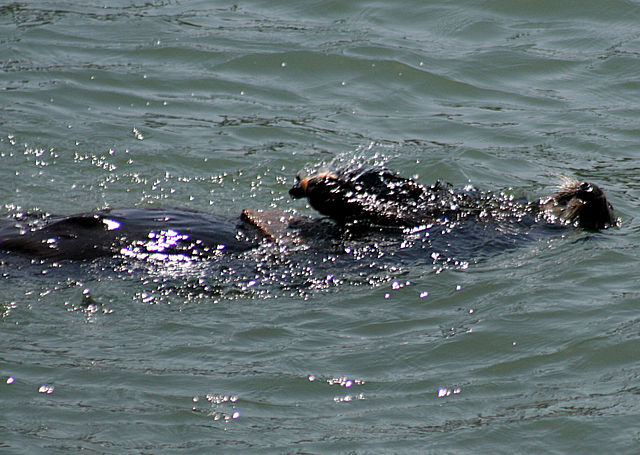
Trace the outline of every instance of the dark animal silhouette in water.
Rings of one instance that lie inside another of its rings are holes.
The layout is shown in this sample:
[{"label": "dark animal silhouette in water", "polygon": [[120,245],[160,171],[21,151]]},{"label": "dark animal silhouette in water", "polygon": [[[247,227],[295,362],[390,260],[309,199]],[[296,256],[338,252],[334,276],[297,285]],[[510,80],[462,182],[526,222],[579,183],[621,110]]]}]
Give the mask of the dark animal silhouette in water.
[{"label": "dark animal silhouette in water", "polygon": [[554,222],[591,230],[601,229],[614,224],[613,210],[601,189],[592,183],[568,183],[546,200],[533,202],[514,201],[508,196],[482,192],[470,187],[457,191],[439,182],[428,188],[410,179],[401,177],[385,169],[358,169],[316,174],[311,177],[296,176],[297,182],[289,194],[295,198],[306,197],[313,208],[342,224],[372,224],[382,226],[396,226],[411,227],[421,225],[443,224],[454,220],[516,218],[526,215],[536,216],[540,221]]},{"label": "dark animal silhouette in water", "polygon": [[[291,215],[278,210],[260,211],[245,210],[238,217],[226,217],[178,209],[158,209],[140,208],[98,211],[31,222],[27,219],[11,219],[0,226],[0,249],[39,258],[57,260],[86,260],[104,256],[119,255],[142,259],[161,259],[169,255],[192,258],[209,258],[244,252],[266,242],[278,243],[286,249],[302,245],[306,248],[323,248],[327,239],[347,238],[368,241],[377,234],[401,238],[413,232],[438,228],[450,229],[461,225],[482,227],[482,235],[495,229],[504,231],[504,226],[521,227],[545,226],[599,230],[615,224],[612,208],[601,189],[588,182],[567,184],[547,199],[531,202],[516,200],[506,195],[480,191],[471,187],[456,190],[440,182],[428,187],[383,168],[359,167],[317,174],[309,177],[296,176],[297,181],[290,191],[292,198],[306,198],[312,207],[331,220]],[[484,238],[482,244],[491,243],[491,239]]]}]

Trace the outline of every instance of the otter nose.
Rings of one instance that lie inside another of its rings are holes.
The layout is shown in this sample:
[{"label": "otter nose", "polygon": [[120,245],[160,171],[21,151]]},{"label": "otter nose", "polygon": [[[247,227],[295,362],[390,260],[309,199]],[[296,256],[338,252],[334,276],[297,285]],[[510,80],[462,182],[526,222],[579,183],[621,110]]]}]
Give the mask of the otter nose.
[{"label": "otter nose", "polygon": [[289,194],[292,198],[297,199],[302,198],[306,196],[306,190],[307,184],[309,180],[309,177],[301,177],[301,173],[299,171],[296,175],[296,182],[293,187],[289,190]]},{"label": "otter nose", "polygon": [[576,191],[576,196],[580,199],[586,202],[591,201],[604,196],[603,191],[596,185],[589,182],[584,182],[580,184],[577,193]]}]

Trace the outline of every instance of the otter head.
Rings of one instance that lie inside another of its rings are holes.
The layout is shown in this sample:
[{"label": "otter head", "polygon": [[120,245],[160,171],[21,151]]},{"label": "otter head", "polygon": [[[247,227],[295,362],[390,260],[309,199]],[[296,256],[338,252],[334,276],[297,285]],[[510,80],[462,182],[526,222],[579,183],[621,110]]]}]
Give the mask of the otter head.
[{"label": "otter head", "polygon": [[308,176],[302,177],[299,172],[296,176],[296,182],[289,192],[290,196],[295,199],[306,198],[311,206],[319,212],[332,218],[337,221],[342,222],[348,219],[351,212],[349,208],[349,198],[353,196],[353,191],[348,189],[348,185],[346,181],[336,174],[328,172],[322,172],[310,177]]},{"label": "otter head", "polygon": [[606,198],[604,193],[597,185],[587,182],[573,182],[563,186],[559,191],[551,196],[550,200],[544,204],[545,210],[565,221],[585,229],[595,230],[602,229],[615,224],[615,219],[613,213],[613,208]]},{"label": "otter head", "polygon": [[339,169],[334,172],[322,172],[310,177],[296,176],[297,182],[289,192],[292,197],[297,198],[306,197],[311,206],[323,214],[330,217],[339,223],[360,223],[394,227],[418,225],[423,222],[423,217],[416,208],[424,200],[427,190],[413,180],[400,177],[384,168],[378,167],[359,167],[348,169]]}]

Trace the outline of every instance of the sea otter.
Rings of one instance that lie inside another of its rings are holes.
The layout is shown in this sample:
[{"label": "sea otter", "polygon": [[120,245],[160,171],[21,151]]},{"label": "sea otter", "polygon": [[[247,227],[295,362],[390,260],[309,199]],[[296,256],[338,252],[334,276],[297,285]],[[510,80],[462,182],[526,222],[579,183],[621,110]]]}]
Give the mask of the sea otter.
[{"label": "sea otter", "polygon": [[410,179],[401,177],[386,169],[360,168],[344,169],[333,172],[322,172],[310,177],[296,176],[297,181],[289,193],[294,198],[306,197],[312,208],[342,224],[356,224],[411,227],[446,223],[459,220],[475,219],[479,220],[513,218],[531,215],[542,221],[554,222],[589,230],[602,229],[614,224],[613,208],[599,187],[589,182],[568,182],[549,198],[533,202],[517,201],[506,195],[482,192],[470,186],[458,191],[438,181],[428,188]]},{"label": "sea otter", "polygon": [[599,230],[615,224],[612,207],[599,187],[589,182],[566,184],[547,199],[531,202],[467,187],[458,190],[440,182],[426,187],[411,179],[402,177],[385,168],[369,167],[340,169],[305,177],[297,175],[297,181],[288,193],[294,198],[306,198],[311,206],[331,220],[291,215],[278,210],[259,211],[245,210],[237,217],[225,217],[186,210],[140,208],[98,211],[76,215],[35,220],[13,218],[0,224],[0,250],[15,252],[34,257],[56,260],[86,260],[104,256],[119,255],[143,260],[157,258],[208,258],[244,252],[266,242],[280,245],[283,250],[301,246],[305,248],[322,248],[327,239],[339,240],[345,238],[367,241],[378,233],[402,238],[414,232],[438,228],[449,230],[460,225],[480,225],[482,233],[494,229],[506,232],[505,226],[529,227],[538,225]]}]

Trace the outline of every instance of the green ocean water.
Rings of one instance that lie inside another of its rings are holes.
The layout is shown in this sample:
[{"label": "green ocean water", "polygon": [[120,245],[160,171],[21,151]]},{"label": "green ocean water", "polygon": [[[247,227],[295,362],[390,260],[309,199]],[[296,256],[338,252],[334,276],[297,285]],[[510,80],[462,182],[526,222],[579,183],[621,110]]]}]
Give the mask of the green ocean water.
[{"label": "green ocean water", "polygon": [[620,220],[620,227],[595,233],[576,232],[447,265],[403,264],[376,274],[287,286],[287,276],[254,292],[246,282],[220,281],[224,286],[211,290],[212,269],[202,264],[183,267],[100,261],[85,263],[34,263],[8,255],[0,256],[0,454],[347,453],[529,454],[534,453],[638,453],[640,449],[640,221],[640,164],[640,3],[629,1],[536,2],[514,1],[452,2],[300,1],[120,1],[90,3],[75,1],[31,1],[0,4],[0,216],[28,212],[69,214],[107,207],[178,207],[233,216],[243,209],[276,208],[312,216],[313,210],[287,195],[296,173],[340,161],[382,163],[427,185],[437,180],[537,198],[552,193],[563,174],[594,182],[604,189]]}]

